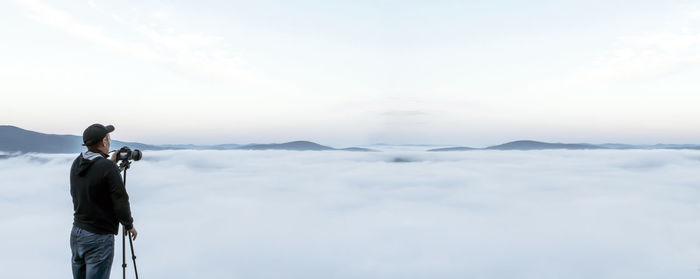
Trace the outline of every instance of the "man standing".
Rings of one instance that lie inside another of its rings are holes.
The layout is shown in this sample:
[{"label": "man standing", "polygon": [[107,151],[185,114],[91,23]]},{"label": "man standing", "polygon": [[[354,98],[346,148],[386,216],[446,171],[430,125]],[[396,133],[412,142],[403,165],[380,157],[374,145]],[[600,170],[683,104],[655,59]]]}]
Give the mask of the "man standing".
[{"label": "man standing", "polygon": [[114,237],[118,232],[120,222],[135,239],[138,232],[134,229],[130,208],[129,199],[117,165],[117,151],[112,155],[111,159],[107,159],[110,145],[110,134],[115,128],[111,125],[92,124],[83,133],[83,145],[87,147],[87,151],[81,153],[73,162],[70,174],[70,191],[74,208],[74,220],[70,238],[70,243],[72,254],[72,270],[74,278],[109,278],[114,254]]}]

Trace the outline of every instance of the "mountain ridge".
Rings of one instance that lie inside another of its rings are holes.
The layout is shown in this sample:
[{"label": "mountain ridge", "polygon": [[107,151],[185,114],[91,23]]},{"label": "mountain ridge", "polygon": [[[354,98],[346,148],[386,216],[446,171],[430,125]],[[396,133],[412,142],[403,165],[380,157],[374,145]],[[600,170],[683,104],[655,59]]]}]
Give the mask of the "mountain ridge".
[{"label": "mountain ridge", "polygon": [[[85,147],[82,144],[82,136],[68,135],[47,134],[23,129],[15,126],[7,125],[0,125],[0,151],[26,153],[30,152],[43,153],[72,153],[84,151]],[[283,150],[316,151],[331,150],[361,152],[371,152],[376,150],[365,148],[356,147],[342,148],[335,148],[318,144],[310,141],[295,141],[283,143],[259,144],[249,144],[245,145],[235,144],[202,145],[186,144],[176,144],[156,145],[133,142],[119,141],[113,139],[111,146],[112,149],[128,146],[133,149],[148,150]]]},{"label": "mountain ridge", "polygon": [[[0,151],[11,153],[15,152],[24,153],[32,152],[39,153],[70,153],[81,152],[86,148],[82,146],[82,137],[74,135],[46,134],[8,125],[0,125]],[[133,149],[150,150],[285,150],[308,151],[325,151],[330,150],[356,152],[375,152],[379,150],[358,147],[338,148],[323,145],[309,141],[294,141],[282,143],[252,144],[229,144],[207,145],[181,144],[170,144],[158,145],[112,140],[112,148],[115,149],[124,146],[128,146]],[[668,144],[638,145],[615,143],[594,144],[584,143],[552,143],[530,140],[519,140],[481,148],[458,146],[437,148],[426,150],[432,152],[457,151],[486,150],[549,150],[558,149],[569,150],[610,149],[619,150],[642,149],[683,149],[700,150],[700,145],[694,144]],[[431,146],[429,145],[411,145],[415,146]]]},{"label": "mountain ridge", "polygon": [[700,145],[688,144],[666,144],[644,145],[637,145],[614,143],[597,144],[581,143],[552,143],[530,140],[520,140],[482,148],[464,147],[445,147],[426,150],[432,152],[457,151],[484,150],[552,150],[556,149],[573,150],[605,149],[618,150],[643,149],[647,150],[654,149],[687,149],[700,150]]}]

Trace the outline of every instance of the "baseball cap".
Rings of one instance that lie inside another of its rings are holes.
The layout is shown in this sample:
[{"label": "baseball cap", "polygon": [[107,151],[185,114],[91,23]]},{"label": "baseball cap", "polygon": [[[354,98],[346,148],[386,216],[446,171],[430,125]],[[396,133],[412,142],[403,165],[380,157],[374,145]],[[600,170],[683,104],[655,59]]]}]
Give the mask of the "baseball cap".
[{"label": "baseball cap", "polygon": [[93,145],[97,143],[103,139],[107,134],[115,130],[114,126],[110,125],[105,126],[101,124],[93,124],[84,130],[83,135],[83,139],[84,143],[83,146],[88,146]]}]

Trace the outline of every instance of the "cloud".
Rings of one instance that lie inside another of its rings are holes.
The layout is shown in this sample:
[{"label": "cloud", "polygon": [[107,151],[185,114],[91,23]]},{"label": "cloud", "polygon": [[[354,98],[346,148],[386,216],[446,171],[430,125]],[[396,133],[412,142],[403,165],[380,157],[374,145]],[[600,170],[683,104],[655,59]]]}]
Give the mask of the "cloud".
[{"label": "cloud", "polygon": [[[217,278],[234,276],[244,278],[558,278],[565,273],[567,278],[697,278],[700,227],[696,205],[700,197],[695,178],[700,163],[697,151],[651,150],[547,151],[484,151],[433,153],[396,147],[377,153],[262,151],[150,151],[128,171],[128,185],[136,225],[141,235],[134,245],[140,274],[150,278]],[[8,277],[48,278],[70,273],[68,235],[72,219],[72,206],[68,189],[68,170],[75,155],[28,154],[0,160],[0,221],[3,225],[0,236],[8,240],[0,260],[13,268],[5,269]],[[121,273],[117,248],[112,274]],[[390,161],[397,157],[412,158],[412,162],[399,164]]]},{"label": "cloud", "polygon": [[680,71],[690,67],[700,65],[700,34],[695,26],[700,23],[694,11],[680,16],[676,22],[663,24],[656,30],[651,30],[642,33],[620,36],[615,41],[611,50],[596,62],[596,69],[587,74],[587,78],[608,81],[621,81],[647,79],[662,76]]},{"label": "cloud", "polygon": [[[262,84],[263,78],[242,69],[242,62],[240,58],[234,55],[230,45],[227,45],[221,36],[214,36],[196,33],[178,33],[169,27],[160,30],[149,24],[135,22],[117,14],[105,15],[104,19],[111,19],[120,24],[120,32],[130,34],[140,34],[147,39],[125,39],[114,36],[104,28],[97,24],[90,24],[82,22],[67,11],[55,8],[38,0],[16,0],[29,14],[30,18],[42,23],[53,27],[73,36],[96,44],[112,51],[162,66],[173,71],[183,73],[193,77],[229,81],[245,81]],[[169,16],[168,11],[156,11],[152,18],[162,21],[167,20]],[[88,2],[95,12],[101,12],[93,2]]]},{"label": "cloud", "polygon": [[679,33],[655,33],[633,36],[627,36],[619,38],[618,46],[611,55],[603,57],[599,62],[600,68],[591,74],[594,77],[611,80],[630,80],[651,78],[676,72],[688,67],[700,64],[700,56],[696,55],[700,47],[700,35],[686,32]]},{"label": "cloud", "polygon": [[[601,46],[602,52],[589,62],[579,65],[572,65],[571,69],[577,69],[569,73],[553,76],[533,82],[530,89],[534,96],[539,92],[546,92],[543,98],[550,99],[559,95],[566,95],[566,92],[572,91],[579,95],[577,89],[586,88],[585,93],[589,95],[598,92],[610,92],[610,83],[629,82],[636,84],[648,82],[660,78],[689,71],[700,66],[700,22],[699,9],[675,14],[673,20],[665,22],[656,20],[655,28],[648,28],[641,31],[619,34],[605,46]],[[564,96],[565,100],[570,100],[572,96]],[[607,93],[605,97],[609,98],[612,94]],[[612,92],[619,94],[620,90]],[[556,91],[558,94],[549,94]]]}]

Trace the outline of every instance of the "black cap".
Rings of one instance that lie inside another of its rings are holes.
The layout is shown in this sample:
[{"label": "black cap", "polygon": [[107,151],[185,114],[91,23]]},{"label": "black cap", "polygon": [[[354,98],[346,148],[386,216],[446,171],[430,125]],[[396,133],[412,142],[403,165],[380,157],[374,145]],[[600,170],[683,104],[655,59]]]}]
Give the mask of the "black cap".
[{"label": "black cap", "polygon": [[84,130],[83,135],[83,139],[84,143],[83,146],[88,146],[93,145],[97,143],[103,139],[107,134],[115,130],[114,126],[110,125],[104,126],[100,124],[93,124]]}]

